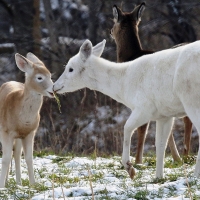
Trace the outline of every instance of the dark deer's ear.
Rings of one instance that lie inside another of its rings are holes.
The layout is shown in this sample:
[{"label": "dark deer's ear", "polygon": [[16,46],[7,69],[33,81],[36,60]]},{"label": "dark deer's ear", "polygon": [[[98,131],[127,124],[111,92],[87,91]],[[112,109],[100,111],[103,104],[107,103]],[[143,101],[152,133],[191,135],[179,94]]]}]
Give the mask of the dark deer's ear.
[{"label": "dark deer's ear", "polygon": [[113,7],[113,13],[114,21],[116,22],[120,22],[122,20],[123,14],[121,10],[120,11],[120,7],[119,9],[115,4]]},{"label": "dark deer's ear", "polygon": [[143,12],[145,9],[145,2],[144,2],[140,4],[138,10],[137,14],[137,18],[139,21],[141,17]]},{"label": "dark deer's ear", "polygon": [[132,12],[132,15],[134,19],[134,21],[135,19],[138,23],[141,19],[142,14],[145,9],[145,2],[141,3],[140,5],[136,6]]}]

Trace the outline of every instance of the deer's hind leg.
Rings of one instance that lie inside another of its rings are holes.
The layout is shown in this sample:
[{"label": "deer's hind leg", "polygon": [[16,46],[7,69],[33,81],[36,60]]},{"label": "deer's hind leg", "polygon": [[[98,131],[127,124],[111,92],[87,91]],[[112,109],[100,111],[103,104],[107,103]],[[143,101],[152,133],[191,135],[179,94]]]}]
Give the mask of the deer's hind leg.
[{"label": "deer's hind leg", "polygon": [[190,147],[191,138],[192,130],[192,123],[190,119],[189,120],[189,116],[188,118],[187,116],[183,118],[184,124],[184,150],[183,154],[184,156],[188,156],[189,155]]},{"label": "deer's hind leg", "polygon": [[167,142],[170,135],[173,123],[173,118],[169,117],[171,118],[166,118],[160,119],[156,121],[156,178],[163,178],[163,176],[164,160],[166,145],[167,147]]},{"label": "deer's hind leg", "polygon": [[196,102],[196,106],[193,104],[195,103],[194,101],[192,105],[190,104],[184,106],[185,110],[185,111],[187,114],[187,115],[190,119],[196,128],[199,135],[199,147],[198,154],[197,156],[195,169],[194,174],[195,176],[200,177],[200,106],[198,102]]},{"label": "deer's hind leg", "polygon": [[174,161],[179,162],[181,161],[181,159],[178,151],[177,148],[174,138],[173,133],[172,131],[169,137],[168,143],[172,156],[174,160]]},{"label": "deer's hind leg", "polygon": [[146,124],[145,124],[137,128],[138,139],[137,144],[136,158],[135,161],[136,164],[142,164],[143,153],[145,140],[146,138],[147,131],[149,126],[149,123],[148,123]]}]

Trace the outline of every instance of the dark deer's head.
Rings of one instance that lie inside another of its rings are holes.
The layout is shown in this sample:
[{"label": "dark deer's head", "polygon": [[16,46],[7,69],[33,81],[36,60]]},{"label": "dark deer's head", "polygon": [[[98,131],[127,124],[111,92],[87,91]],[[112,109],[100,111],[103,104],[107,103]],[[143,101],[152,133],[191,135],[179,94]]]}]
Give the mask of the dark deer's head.
[{"label": "dark deer's head", "polygon": [[111,36],[116,40],[117,43],[118,38],[123,36],[123,33],[128,31],[133,32],[135,32],[135,35],[138,35],[138,26],[141,19],[142,12],[143,12],[145,8],[145,4],[144,2],[137,6],[136,6],[132,12],[123,12],[120,8],[115,5],[113,7],[114,25],[110,32]]},{"label": "dark deer's head", "polygon": [[112,28],[110,33],[112,37],[115,41],[117,49],[117,61],[119,62],[123,62],[133,60],[145,54],[149,54],[151,52],[143,51],[142,49],[138,33],[138,26],[141,19],[142,14],[145,8],[145,4],[144,2],[134,8],[133,11],[129,12],[123,12],[120,8],[115,5],[113,7],[113,11],[114,23],[113,28]]}]

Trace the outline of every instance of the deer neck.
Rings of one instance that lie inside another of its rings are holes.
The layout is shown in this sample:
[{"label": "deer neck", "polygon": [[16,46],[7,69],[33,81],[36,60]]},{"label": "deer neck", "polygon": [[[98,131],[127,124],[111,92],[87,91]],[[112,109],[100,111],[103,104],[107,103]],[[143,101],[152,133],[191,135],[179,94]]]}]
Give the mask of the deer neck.
[{"label": "deer neck", "polygon": [[124,97],[123,93],[124,89],[123,78],[125,73],[128,66],[127,62],[122,64],[111,62],[102,58],[97,58],[96,56],[92,56],[92,57],[89,64],[89,71],[87,72],[88,78],[86,83],[86,87],[90,88],[89,89],[98,91],[102,93],[111,97],[119,102],[123,102],[123,97]]},{"label": "deer neck", "polygon": [[43,96],[25,86],[24,90],[22,94],[22,105],[21,110],[23,114],[23,119],[26,121],[35,117],[38,117],[42,104],[43,100]]},{"label": "deer neck", "polygon": [[142,50],[142,49],[139,37],[137,30],[131,30],[129,31],[122,31],[120,37],[116,38],[117,54],[117,62],[123,62],[130,61],[137,58]]}]

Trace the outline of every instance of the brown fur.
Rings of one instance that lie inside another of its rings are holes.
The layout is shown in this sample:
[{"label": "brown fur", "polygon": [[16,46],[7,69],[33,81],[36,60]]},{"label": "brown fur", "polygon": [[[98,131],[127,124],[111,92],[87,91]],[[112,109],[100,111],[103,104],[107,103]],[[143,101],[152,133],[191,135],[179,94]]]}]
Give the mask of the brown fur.
[{"label": "brown fur", "polygon": [[141,46],[141,44],[138,33],[138,26],[140,21],[140,17],[137,13],[139,9],[143,9],[140,7],[144,6],[144,2],[142,4],[138,6],[131,12],[122,12],[121,9],[116,6],[115,6],[118,11],[119,15],[119,19],[120,20],[116,21],[118,19],[114,19],[114,24],[112,29],[111,30],[111,35],[115,40],[117,47],[117,61],[120,62],[125,62],[133,60],[139,57],[144,55],[153,53],[153,51],[147,50],[143,50]]},{"label": "brown fur", "polygon": [[[13,148],[14,150],[14,155],[16,166],[16,180],[18,184],[21,184],[20,163],[22,144],[23,148],[25,157],[27,163],[30,182],[32,184],[35,182],[32,162],[33,144],[34,136],[39,124],[40,118],[40,110],[42,105],[43,99],[43,95],[51,97],[53,96],[52,90],[53,84],[50,73],[44,65],[34,54],[28,53],[27,55],[28,59],[18,54],[17,53],[15,57],[18,68],[22,71],[26,73],[25,84],[14,81],[7,82],[3,84],[0,88],[0,138],[2,145],[3,154],[2,161],[2,167],[0,181],[0,188],[5,186],[6,173],[8,170]],[[21,143],[17,139],[21,139]],[[15,144],[14,149],[13,144]]]}]

